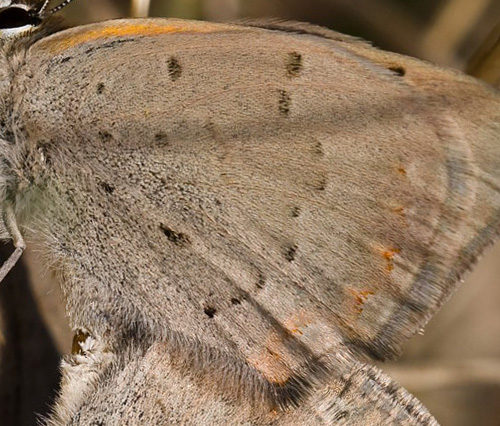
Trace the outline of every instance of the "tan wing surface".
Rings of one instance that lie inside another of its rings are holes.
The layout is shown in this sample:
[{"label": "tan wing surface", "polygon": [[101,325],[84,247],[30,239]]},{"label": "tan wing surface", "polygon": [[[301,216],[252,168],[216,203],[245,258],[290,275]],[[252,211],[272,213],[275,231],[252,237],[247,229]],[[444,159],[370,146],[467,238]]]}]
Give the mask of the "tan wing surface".
[{"label": "tan wing surface", "polygon": [[[35,218],[32,230],[45,233],[49,261],[62,267],[65,291],[73,324],[112,342],[132,338],[165,339],[176,353],[205,369],[224,372],[219,379],[240,389],[243,382],[251,395],[271,394],[281,403],[293,403],[328,370],[342,371],[350,357],[388,358],[398,354],[406,340],[425,325],[499,229],[500,95],[478,81],[399,56],[382,53],[363,43],[328,32],[320,35],[236,26],[167,20],[116,22],[74,29],[39,41],[29,51],[14,90],[22,99],[15,105],[17,137],[28,153],[21,167],[23,196],[17,205],[20,219],[29,213]],[[44,209],[28,213],[25,201],[39,200]]]},{"label": "tan wing surface", "polygon": [[[164,344],[155,343],[145,351],[135,348],[124,351],[112,360],[111,368],[88,387],[88,378],[99,364],[110,360],[99,357],[95,351],[96,347],[76,357],[77,363],[65,363],[64,370],[67,374],[63,382],[61,403],[56,406],[50,425],[91,425],[101,422],[114,426],[123,424],[200,425],[234,425],[285,426],[296,425],[319,426],[331,425],[340,426],[437,426],[437,423],[423,406],[405,390],[375,367],[356,362],[350,366],[344,375],[319,387],[315,393],[303,401],[300,408],[285,410],[263,410],[239,399],[235,394],[224,394],[217,382],[181,369]],[[75,404],[81,406],[76,415],[67,409]]]}]

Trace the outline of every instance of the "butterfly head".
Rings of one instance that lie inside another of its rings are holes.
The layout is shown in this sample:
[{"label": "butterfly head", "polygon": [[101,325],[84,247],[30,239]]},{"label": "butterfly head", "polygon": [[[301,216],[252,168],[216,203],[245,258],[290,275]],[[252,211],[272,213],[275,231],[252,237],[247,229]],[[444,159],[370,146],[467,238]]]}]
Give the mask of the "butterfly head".
[{"label": "butterfly head", "polygon": [[0,0],[0,41],[16,39],[23,37],[37,31],[48,21],[50,17],[72,1],[73,0],[65,0],[58,5],[50,9],[48,7],[50,0]]}]

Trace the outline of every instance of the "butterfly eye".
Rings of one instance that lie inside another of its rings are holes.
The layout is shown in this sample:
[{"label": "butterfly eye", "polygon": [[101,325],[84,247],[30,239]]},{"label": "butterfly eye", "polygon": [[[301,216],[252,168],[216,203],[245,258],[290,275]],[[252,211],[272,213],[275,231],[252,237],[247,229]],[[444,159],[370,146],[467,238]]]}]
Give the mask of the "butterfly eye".
[{"label": "butterfly eye", "polygon": [[21,7],[7,7],[0,11],[0,30],[11,29],[17,29],[25,27],[32,27],[36,26],[40,23],[40,19],[31,11]]}]

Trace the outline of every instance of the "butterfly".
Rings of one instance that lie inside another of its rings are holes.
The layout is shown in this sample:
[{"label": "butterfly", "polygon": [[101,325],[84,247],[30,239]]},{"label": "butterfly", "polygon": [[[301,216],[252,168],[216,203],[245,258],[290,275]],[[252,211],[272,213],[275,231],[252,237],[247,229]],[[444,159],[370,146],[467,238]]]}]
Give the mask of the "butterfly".
[{"label": "butterfly", "polygon": [[5,23],[1,71],[3,75],[1,147],[2,236],[16,242],[13,264],[29,238],[42,239],[46,261],[59,273],[72,328],[76,330],[76,353],[64,361],[61,393],[48,424],[97,424],[110,422],[136,424],[435,424],[435,420],[419,402],[369,362],[398,357],[405,342],[421,329],[440,307],[481,252],[497,237],[499,226],[499,92],[471,78],[406,57],[380,51],[357,39],[302,23],[268,22],[235,25],[163,19],[119,20],[58,31],[44,5],[7,4],[0,14],[0,21]]}]

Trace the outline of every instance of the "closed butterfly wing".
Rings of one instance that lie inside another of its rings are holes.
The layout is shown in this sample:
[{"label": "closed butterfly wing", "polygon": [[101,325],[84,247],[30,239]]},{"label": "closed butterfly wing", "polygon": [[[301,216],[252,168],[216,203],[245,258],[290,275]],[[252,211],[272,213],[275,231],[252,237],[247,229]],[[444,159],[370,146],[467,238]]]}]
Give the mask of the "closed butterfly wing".
[{"label": "closed butterfly wing", "polygon": [[382,53],[357,40],[314,27],[271,24],[264,28],[165,20],[118,21],[73,29],[39,40],[14,67],[12,132],[16,142],[7,156],[18,195],[14,202],[19,224],[45,241],[47,262],[59,269],[73,327],[87,330],[106,345],[108,352],[119,352],[128,341],[163,341],[182,365],[217,382],[221,391],[277,406],[297,405],[315,388],[350,371],[356,359],[395,357],[407,339],[420,330],[453,290],[463,274],[499,231],[500,99],[498,92],[468,77],[393,54]]}]

